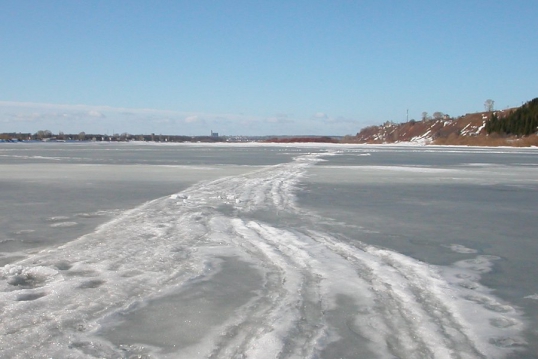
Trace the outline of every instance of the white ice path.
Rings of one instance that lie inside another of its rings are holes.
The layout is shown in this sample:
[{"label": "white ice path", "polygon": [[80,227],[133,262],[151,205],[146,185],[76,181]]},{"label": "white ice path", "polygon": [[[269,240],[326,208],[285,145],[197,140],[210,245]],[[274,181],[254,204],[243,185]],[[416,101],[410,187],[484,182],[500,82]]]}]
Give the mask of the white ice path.
[{"label": "white ice path", "polygon": [[[294,195],[296,187],[308,168],[321,160],[321,154],[308,154],[296,158],[293,162],[269,167],[243,175],[200,183],[178,194],[152,201],[120,215],[94,232],[62,246],[31,255],[27,259],[3,267],[0,272],[0,351],[3,357],[18,358],[48,357],[63,358],[127,357],[139,355],[151,357],[286,358],[322,358],[327,350],[340,344],[359,357],[394,358],[501,358],[525,344],[520,335],[524,325],[516,309],[493,296],[490,290],[479,283],[480,275],[491,268],[495,257],[481,256],[446,267],[433,266],[391,251],[323,232],[316,222],[321,220],[316,214],[304,212],[297,206]],[[107,319],[136,305],[188,286],[195,279],[209,276],[217,257],[224,255],[250,263],[264,277],[263,288],[217,328],[213,328],[197,343],[173,353],[166,353],[139,345],[121,349],[96,334]],[[296,218],[300,225],[278,226],[278,221],[260,220],[260,214]]]}]

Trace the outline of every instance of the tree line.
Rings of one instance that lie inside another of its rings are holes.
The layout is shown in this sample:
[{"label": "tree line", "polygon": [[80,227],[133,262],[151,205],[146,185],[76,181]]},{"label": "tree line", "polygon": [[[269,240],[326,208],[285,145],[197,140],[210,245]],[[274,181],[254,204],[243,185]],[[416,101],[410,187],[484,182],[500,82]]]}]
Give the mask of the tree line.
[{"label": "tree line", "polygon": [[49,130],[40,130],[33,134],[29,133],[0,133],[0,142],[23,141],[88,141],[125,142],[129,141],[162,142],[224,142],[228,138],[224,136],[189,136],[179,135],[145,134],[133,135],[126,133],[109,135],[105,134],[89,134],[82,132],[75,134],[65,134],[61,131],[56,135]]},{"label": "tree line", "polygon": [[522,106],[516,110],[501,118],[494,111],[490,116],[485,128],[488,134],[496,133],[501,134],[523,136],[527,136],[536,133],[538,129],[538,98],[535,98]]}]

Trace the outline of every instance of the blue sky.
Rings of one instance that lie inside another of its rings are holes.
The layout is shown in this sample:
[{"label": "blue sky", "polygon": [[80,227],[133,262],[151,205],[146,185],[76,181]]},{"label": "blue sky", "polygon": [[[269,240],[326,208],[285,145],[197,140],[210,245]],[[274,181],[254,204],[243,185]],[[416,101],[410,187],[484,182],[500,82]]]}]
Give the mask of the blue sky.
[{"label": "blue sky", "polygon": [[47,129],[53,132],[78,133],[149,133],[203,135],[211,130],[228,135],[312,134],[338,135],[355,134],[363,127],[388,121],[403,122],[409,109],[409,119],[419,119],[423,110],[431,113],[438,111],[454,116],[483,110],[485,99],[494,99],[496,109],[516,106],[538,96],[538,1],[314,1],[196,1],[0,0],[0,132],[34,132]]}]

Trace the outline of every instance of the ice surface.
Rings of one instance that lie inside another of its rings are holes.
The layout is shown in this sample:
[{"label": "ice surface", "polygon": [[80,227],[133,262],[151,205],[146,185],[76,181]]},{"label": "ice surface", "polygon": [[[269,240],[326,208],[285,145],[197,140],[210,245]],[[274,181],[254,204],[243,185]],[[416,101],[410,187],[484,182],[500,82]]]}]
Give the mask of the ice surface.
[{"label": "ice surface", "polygon": [[68,221],[66,222],[59,222],[50,224],[50,227],[58,228],[65,227],[71,227],[76,226],[79,224],[76,222],[72,221]]},{"label": "ice surface", "polygon": [[458,244],[450,244],[452,245],[447,245],[448,248],[457,253],[468,254],[475,253],[479,252],[477,250],[465,247],[465,246]]},{"label": "ice surface", "polygon": [[[26,258],[2,267],[0,273],[0,348],[7,357],[24,358],[33,356],[107,358],[140,356],[170,358],[329,358],[338,356],[389,358],[501,358],[528,345],[522,333],[526,326],[520,308],[500,298],[480,281],[502,258],[480,253],[463,244],[449,243],[437,249],[465,257],[449,266],[432,265],[390,249],[347,238],[345,233],[329,230],[340,228],[326,218],[301,206],[296,196],[305,178],[316,174],[315,166],[343,155],[330,147],[309,153],[295,153],[292,160],[196,183],[174,194],[161,197],[115,215],[112,220],[76,240],[28,254]],[[48,225],[75,222],[72,215],[45,221]],[[413,171],[404,172],[411,176],[436,175],[444,171]],[[381,170],[375,167],[362,170],[377,176]],[[77,221],[92,212],[78,211]]]}]

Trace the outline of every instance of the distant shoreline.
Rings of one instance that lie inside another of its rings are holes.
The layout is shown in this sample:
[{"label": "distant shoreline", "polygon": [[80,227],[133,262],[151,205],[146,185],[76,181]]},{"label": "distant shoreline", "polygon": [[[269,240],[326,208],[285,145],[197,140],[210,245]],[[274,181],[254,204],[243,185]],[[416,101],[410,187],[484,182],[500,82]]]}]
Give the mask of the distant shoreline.
[{"label": "distant shoreline", "polygon": [[12,142],[0,141],[0,145],[7,145],[7,146],[20,144],[43,145],[58,145],[62,146],[95,144],[97,146],[118,145],[123,146],[135,145],[150,146],[222,146],[259,147],[268,146],[283,147],[290,146],[320,148],[320,147],[341,148],[360,148],[358,147],[367,148],[383,147],[418,148],[482,148],[489,149],[494,148],[538,150],[538,145],[523,146],[519,145],[486,145],[477,143],[472,145],[466,144],[444,144],[430,143],[426,144],[413,142],[365,143],[338,141],[340,142],[316,142],[300,141],[296,142],[260,141],[228,142],[163,142],[141,141],[45,141],[32,141],[24,141]]}]

